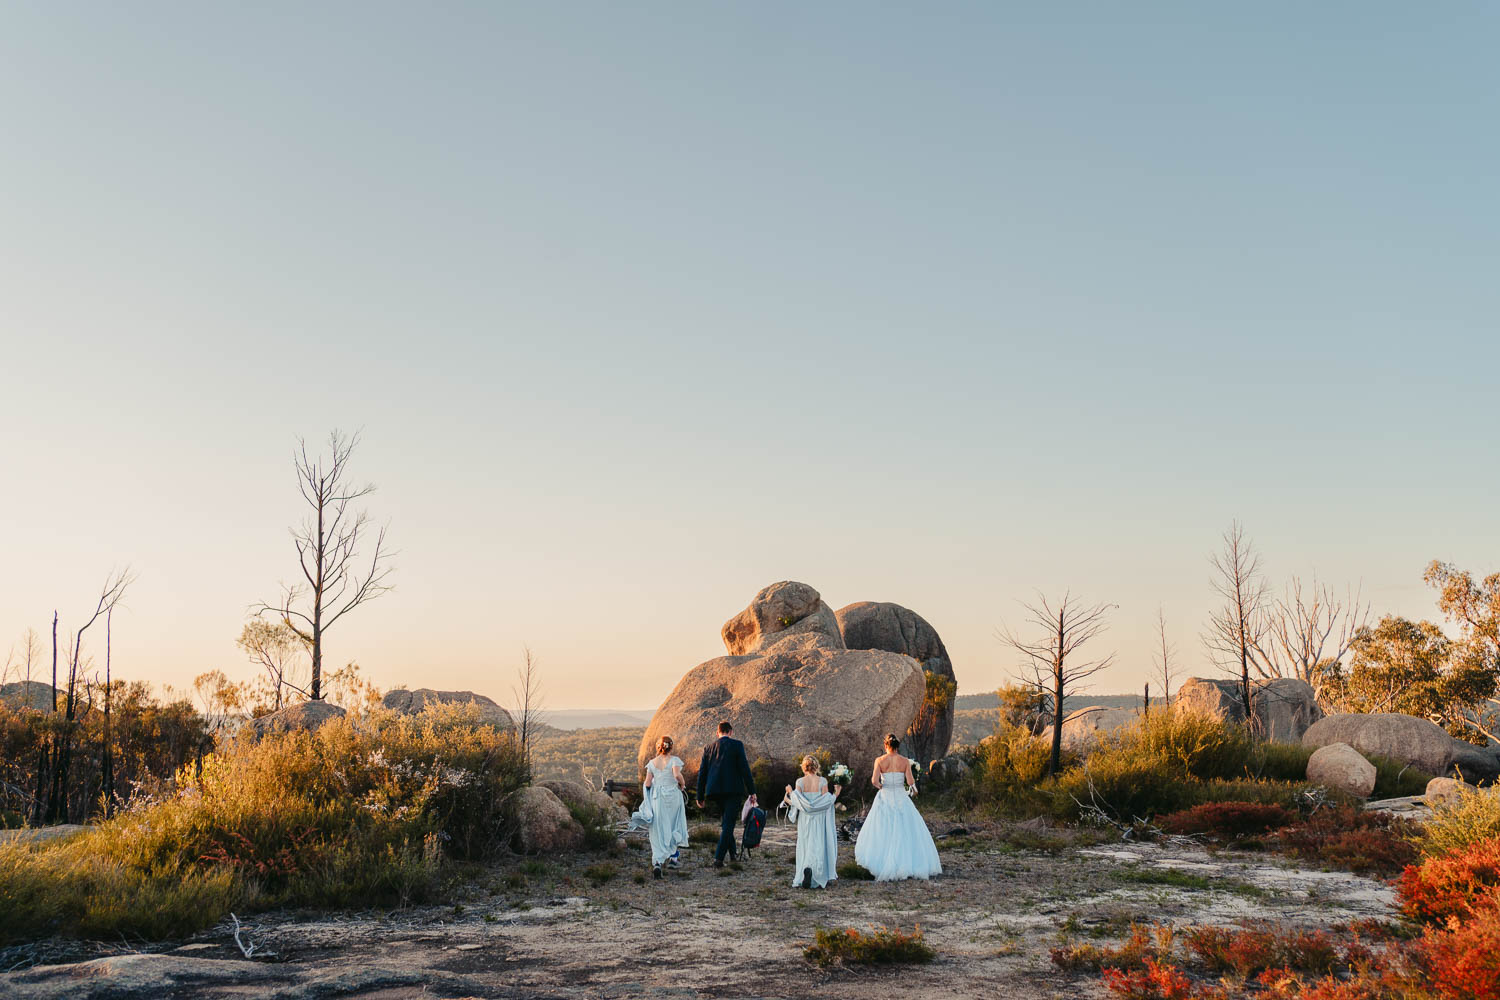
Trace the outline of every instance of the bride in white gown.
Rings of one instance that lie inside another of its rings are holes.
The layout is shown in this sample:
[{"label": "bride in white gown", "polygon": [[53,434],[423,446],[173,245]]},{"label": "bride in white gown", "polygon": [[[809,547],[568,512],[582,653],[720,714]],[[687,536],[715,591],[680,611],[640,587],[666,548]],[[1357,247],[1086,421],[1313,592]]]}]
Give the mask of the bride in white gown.
[{"label": "bride in white gown", "polygon": [[917,793],[910,760],[898,753],[900,742],[893,733],[885,737],[886,753],[875,761],[872,784],[880,789],[858,834],[855,847],[856,861],[880,881],[914,878],[926,879],[942,871],[937,849],[926,825],[911,799]]}]

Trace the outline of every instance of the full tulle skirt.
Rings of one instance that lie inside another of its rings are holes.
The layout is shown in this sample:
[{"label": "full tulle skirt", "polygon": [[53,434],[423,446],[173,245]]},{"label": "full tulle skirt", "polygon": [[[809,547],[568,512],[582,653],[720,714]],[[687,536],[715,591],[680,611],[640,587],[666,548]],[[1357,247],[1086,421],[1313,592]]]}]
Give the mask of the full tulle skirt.
[{"label": "full tulle skirt", "polygon": [[934,841],[914,803],[903,788],[885,787],[878,792],[856,840],[855,859],[879,881],[887,881],[911,878],[924,879],[941,874],[942,868]]}]

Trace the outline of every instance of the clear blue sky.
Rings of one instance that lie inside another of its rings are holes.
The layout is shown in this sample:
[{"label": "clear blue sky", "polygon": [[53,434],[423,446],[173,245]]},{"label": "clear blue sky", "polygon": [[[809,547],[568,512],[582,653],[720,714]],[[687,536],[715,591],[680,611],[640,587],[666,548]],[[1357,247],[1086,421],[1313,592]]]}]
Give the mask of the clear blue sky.
[{"label": "clear blue sky", "polygon": [[364,428],[356,470],[381,486],[369,504],[400,550],[396,591],[329,634],[330,661],[358,660],[379,684],[473,688],[504,698],[523,641],[538,653],[553,707],[653,706],[692,664],[721,652],[717,628],[767,582],[805,579],[833,603],[894,599],[927,615],[949,642],[964,690],[994,687],[1012,664],[992,635],[1038,587],[1113,601],[1119,665],[1095,690],[1135,690],[1146,675],[1148,629],[1161,602],[1189,671],[1203,669],[1197,636],[1210,603],[1207,557],[1232,517],[1244,520],[1276,584],[1292,572],[1362,583],[1376,610],[1435,615],[1419,573],[1436,556],[1482,572],[1500,568],[1495,391],[1500,372],[1498,8],[1484,4],[1030,5],[332,4],[32,4],[0,12],[0,418],[6,482],[0,497],[0,647],[57,609],[75,626],[109,567],[130,562],[141,576],[116,627],[116,671],[177,684],[214,666],[249,676],[232,643],[248,606],[293,573],[287,524],[298,515],[289,455],[297,436]]}]

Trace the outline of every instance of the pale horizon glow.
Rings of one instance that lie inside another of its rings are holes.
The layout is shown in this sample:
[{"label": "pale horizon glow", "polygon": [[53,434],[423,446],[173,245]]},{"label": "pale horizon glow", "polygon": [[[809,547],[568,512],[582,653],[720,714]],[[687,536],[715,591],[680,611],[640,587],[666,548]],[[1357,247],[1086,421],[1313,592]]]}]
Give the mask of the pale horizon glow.
[{"label": "pale horizon glow", "polygon": [[1500,348],[1496,8],[1391,4],[917,9],[834,2],[810,8],[462,4],[30,5],[0,14],[0,339],[0,424],[8,477],[0,508],[0,654],[28,628],[77,628],[111,568],[130,564],[140,575],[114,625],[114,675],[183,687],[204,670],[254,675],[234,644],[249,607],[296,571],[286,527],[300,516],[290,457],[297,438],[361,429],[353,474],[380,487],[367,504],[398,550],[393,593],[345,618],[326,638],[327,665],[356,661],[377,685],[477,690],[507,704],[523,644],[538,656],[548,707],[652,709],[692,665],[723,653],[718,628],[769,582],[804,580],[834,608],[860,600],[897,601],[932,621],[951,650],[962,694],[993,690],[1015,666],[993,633],[1039,591],[1119,604],[1098,652],[1119,655],[1094,692],[1138,692],[1149,675],[1156,608],[1163,605],[1184,676],[1210,673],[1198,637],[1212,603],[1208,559],[1233,518],[1243,522],[1276,589],[1293,573],[1362,588],[1374,611],[1440,620],[1421,571],[1435,557],[1483,574],[1500,569],[1494,403]]}]

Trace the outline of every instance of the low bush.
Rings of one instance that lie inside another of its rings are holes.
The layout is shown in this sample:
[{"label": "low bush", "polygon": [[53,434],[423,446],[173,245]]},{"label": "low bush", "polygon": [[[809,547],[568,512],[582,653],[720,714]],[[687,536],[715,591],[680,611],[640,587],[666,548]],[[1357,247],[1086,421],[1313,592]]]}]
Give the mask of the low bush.
[{"label": "low bush", "polygon": [[1377,770],[1376,782],[1371,798],[1380,799],[1421,795],[1434,775],[1416,768],[1408,763],[1378,754],[1367,754],[1366,758]]},{"label": "low bush", "polygon": [[861,865],[855,862],[844,862],[837,867],[838,877],[849,881],[874,881],[874,875]]},{"label": "low bush", "polygon": [[1285,930],[1263,925],[1239,928],[1215,927],[1198,927],[1185,932],[1184,938],[1190,951],[1213,973],[1232,973],[1243,979],[1273,969],[1285,969],[1324,975],[1332,972],[1339,963],[1340,954],[1338,946],[1326,932],[1300,929]]},{"label": "low bush", "polygon": [[16,842],[0,846],[0,943],[59,934],[105,935],[181,933],[216,923],[232,906],[250,910],[284,904],[332,906],[402,904],[428,898],[441,882],[445,858],[477,859],[500,847],[506,834],[500,802],[526,780],[522,753],[513,736],[480,724],[473,708],[454,706],[414,717],[379,713],[362,720],[332,720],[314,733],[295,732],[235,741],[205,760],[201,773],[189,766],[177,773],[177,792],[159,802],[143,803],[73,838],[42,843]]},{"label": "low bush", "polygon": [[1113,740],[1117,752],[1127,759],[1159,767],[1178,777],[1205,780],[1243,777],[1250,772],[1257,749],[1247,727],[1215,715],[1182,707],[1167,707],[1146,711],[1135,722],[1116,733]]},{"label": "low bush", "polygon": [[1452,854],[1428,858],[1419,865],[1410,865],[1405,869],[1397,883],[1398,899],[1403,913],[1411,919],[1424,923],[1442,925],[1467,919],[1482,911],[1491,911],[1500,907],[1500,837],[1467,846]]},{"label": "low bush", "polygon": [[[968,777],[957,791],[958,800],[969,807],[983,806],[992,812],[1004,815],[1035,814],[1048,808],[1048,796],[1040,787],[1046,778],[1050,761],[1050,744],[1017,726],[1001,724],[990,739],[979,748],[975,762]],[[1070,754],[1067,763],[1074,762]]]},{"label": "low bush", "polygon": [[1500,911],[1489,910],[1470,921],[1457,922],[1446,930],[1430,931],[1411,946],[1411,960],[1436,994],[1446,1000],[1500,1000]]},{"label": "low bush", "polygon": [[1106,969],[1103,974],[1104,983],[1111,993],[1126,1000],[1194,1000],[1200,996],[1193,983],[1182,971],[1168,964],[1147,958],[1142,969],[1134,970]]},{"label": "low bush", "polygon": [[1460,851],[1472,845],[1500,836],[1500,794],[1492,788],[1463,793],[1456,802],[1439,806],[1424,825],[1420,848],[1425,856],[1438,856]]},{"label": "low bush", "polygon": [[1188,804],[1192,791],[1182,779],[1147,760],[1101,748],[1084,764],[1065,772],[1051,787],[1053,815],[1070,820],[1094,818],[1126,823],[1147,819],[1159,812],[1176,810]]},{"label": "low bush", "polygon": [[1417,828],[1409,821],[1384,812],[1367,811],[1357,806],[1342,805],[1318,810],[1302,822],[1280,831],[1277,838],[1280,849],[1290,855],[1359,873],[1395,874],[1416,858],[1413,842]]},{"label": "low bush", "polygon": [[1282,805],[1254,802],[1228,801],[1206,803],[1160,817],[1157,822],[1166,832],[1181,834],[1204,834],[1226,842],[1249,836],[1258,835],[1292,824],[1298,817]]},{"label": "low bush", "polygon": [[1253,757],[1252,770],[1255,777],[1278,781],[1300,782],[1305,780],[1308,762],[1315,748],[1296,743],[1265,742],[1257,748]]},{"label": "low bush", "polygon": [[1066,971],[1101,971],[1105,969],[1132,970],[1145,969],[1147,960],[1160,959],[1171,954],[1173,933],[1170,927],[1149,927],[1132,923],[1127,939],[1119,946],[1109,946],[1087,943],[1064,945],[1051,949],[1050,956],[1053,964]]},{"label": "low bush", "polygon": [[836,962],[846,964],[914,964],[930,962],[935,956],[935,950],[926,943],[919,926],[909,933],[878,926],[867,933],[853,928],[840,930],[820,929],[815,932],[815,941],[803,950],[806,958],[820,965],[828,965]]}]

